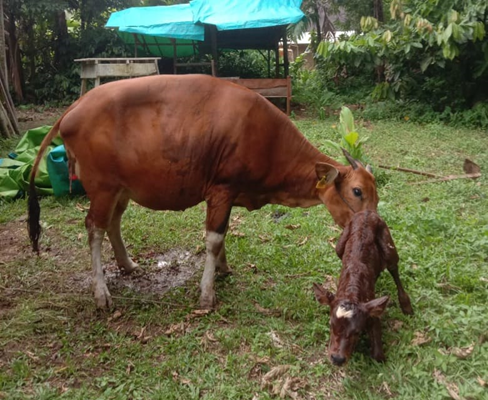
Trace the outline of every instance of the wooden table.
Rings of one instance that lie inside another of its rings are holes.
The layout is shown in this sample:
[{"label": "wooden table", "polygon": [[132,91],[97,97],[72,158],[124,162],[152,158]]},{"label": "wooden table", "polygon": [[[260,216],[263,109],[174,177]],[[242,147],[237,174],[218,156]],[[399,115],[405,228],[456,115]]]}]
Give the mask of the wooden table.
[{"label": "wooden table", "polygon": [[159,58],[155,57],[149,58],[94,58],[74,59],[81,64],[80,76],[82,81],[81,86],[81,95],[87,92],[87,79],[95,79],[95,87],[100,86],[100,78],[107,77],[123,77],[127,78],[150,75],[159,74],[158,63]]}]

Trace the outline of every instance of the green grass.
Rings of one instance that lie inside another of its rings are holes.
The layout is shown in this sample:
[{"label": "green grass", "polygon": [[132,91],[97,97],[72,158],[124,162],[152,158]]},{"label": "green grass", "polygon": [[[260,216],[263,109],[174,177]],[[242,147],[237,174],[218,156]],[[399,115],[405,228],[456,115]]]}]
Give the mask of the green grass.
[{"label": "green grass", "polygon": [[[377,283],[377,295],[390,294],[392,301],[383,318],[383,339],[387,362],[380,365],[369,358],[367,342],[361,343],[349,364],[343,370],[332,367],[325,356],[329,333],[328,310],[313,299],[311,284],[339,274],[340,262],[328,241],[340,236],[324,206],[303,210],[270,205],[252,213],[239,209],[232,210],[236,234],[227,236],[227,255],[235,275],[217,282],[218,310],[205,316],[192,314],[198,304],[200,271],[185,284],[161,295],[116,287],[111,288],[120,317],[96,311],[90,288],[79,286],[73,276],[87,275],[90,268],[82,206],[89,205],[86,199],[57,200],[45,197],[41,203],[45,231],[41,244],[43,251],[38,259],[31,254],[23,227],[26,201],[0,204],[0,246],[10,246],[12,253],[0,248],[0,385],[0,399],[234,399],[273,399],[273,384],[279,389],[287,377],[292,379],[300,399],[448,399],[447,385],[465,399],[488,398],[487,389],[481,381],[488,381],[488,201],[487,197],[488,139],[486,132],[448,128],[440,125],[422,126],[410,123],[381,122],[359,131],[370,138],[364,149],[376,165],[383,164],[446,174],[461,174],[466,156],[480,165],[484,175],[479,179],[417,185],[410,184],[425,178],[411,174],[377,169],[381,202],[378,209],[390,227],[401,258],[400,273],[416,314],[406,318],[399,309],[394,283],[386,272]],[[153,263],[151,256],[175,248],[186,249],[195,255],[202,249],[205,214],[203,204],[182,213],[152,211],[132,205],[123,217],[123,233],[130,252],[146,269]],[[334,120],[318,121],[305,119],[295,123],[321,149],[323,139],[338,139]],[[290,365],[288,371],[269,385],[261,385],[262,376],[279,365]],[[474,345],[466,359],[454,355],[455,349]],[[108,243],[104,252],[104,264],[113,262]],[[10,141],[1,144],[3,155],[14,143]],[[427,343],[417,344],[416,337],[424,338]],[[278,222],[275,213],[286,214]],[[299,229],[286,229],[294,223]]]}]

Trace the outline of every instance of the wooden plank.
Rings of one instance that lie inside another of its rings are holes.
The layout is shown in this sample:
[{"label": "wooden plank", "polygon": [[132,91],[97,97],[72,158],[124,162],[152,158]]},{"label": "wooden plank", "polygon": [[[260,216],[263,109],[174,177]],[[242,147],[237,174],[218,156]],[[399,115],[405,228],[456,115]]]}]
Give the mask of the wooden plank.
[{"label": "wooden plank", "polygon": [[80,74],[82,79],[96,79],[102,77],[133,77],[157,74],[157,69],[153,61],[152,63],[136,64],[137,63],[119,64],[102,64],[84,65]]},{"label": "wooden plank", "polygon": [[142,58],[136,57],[138,58],[88,58],[76,59],[73,61],[78,62],[111,62],[138,62],[136,63],[143,62],[151,62],[155,60],[159,60],[161,58],[159,57],[150,57]]}]

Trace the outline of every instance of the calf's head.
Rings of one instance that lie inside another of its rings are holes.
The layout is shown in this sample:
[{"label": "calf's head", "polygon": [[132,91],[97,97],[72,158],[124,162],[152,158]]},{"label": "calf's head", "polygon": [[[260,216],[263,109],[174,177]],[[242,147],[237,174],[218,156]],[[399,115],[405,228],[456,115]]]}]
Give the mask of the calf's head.
[{"label": "calf's head", "polygon": [[330,306],[330,339],[328,349],[328,355],[331,362],[337,366],[341,366],[347,363],[351,356],[359,339],[361,332],[366,328],[368,317],[380,317],[383,313],[389,300],[389,296],[384,296],[365,303],[355,303],[345,299],[339,299],[332,293],[315,283],[313,287],[316,299],[319,303]]},{"label": "calf's head", "polygon": [[369,165],[365,167],[358,161],[352,158],[347,151],[343,150],[344,154],[351,166],[335,166],[325,163],[316,163],[316,172],[318,180],[317,188],[319,197],[326,206],[331,214],[334,220],[339,226],[344,227],[349,221],[354,213],[364,210],[376,210],[379,199],[377,194],[375,178]]}]

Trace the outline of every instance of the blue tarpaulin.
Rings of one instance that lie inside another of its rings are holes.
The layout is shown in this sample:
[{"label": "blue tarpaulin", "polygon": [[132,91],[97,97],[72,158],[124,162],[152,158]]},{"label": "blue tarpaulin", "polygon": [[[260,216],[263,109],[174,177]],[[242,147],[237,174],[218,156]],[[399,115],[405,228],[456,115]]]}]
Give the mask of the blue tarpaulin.
[{"label": "blue tarpaulin", "polygon": [[180,5],[145,7],[135,7],[112,13],[106,25],[107,28],[117,28],[122,32],[135,33],[149,36],[204,41],[204,26],[193,23],[193,15],[189,4],[182,4]]},{"label": "blue tarpaulin", "polygon": [[230,30],[256,28],[262,28],[274,26],[286,25],[300,21],[305,16],[300,9],[302,0],[193,0],[188,4],[148,7],[135,7],[112,13],[106,25],[107,28],[118,28],[120,32],[126,32],[158,37],[204,41],[204,24],[217,26],[217,30]]},{"label": "blue tarpaulin", "polygon": [[229,30],[255,28],[261,28],[273,26],[286,25],[300,21],[305,16],[300,9],[302,0],[194,0],[190,4],[195,23],[202,23],[216,26],[218,30]]}]

